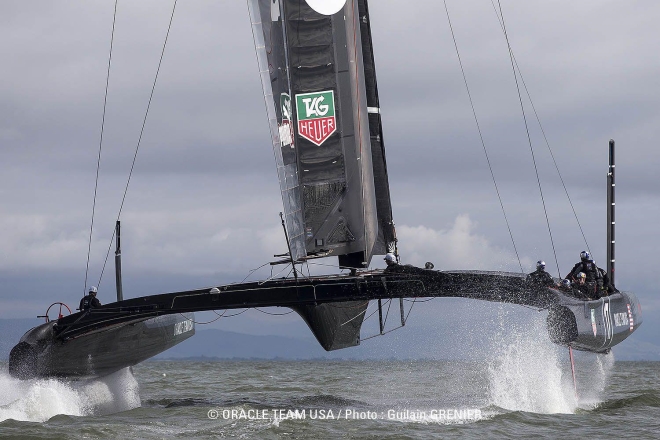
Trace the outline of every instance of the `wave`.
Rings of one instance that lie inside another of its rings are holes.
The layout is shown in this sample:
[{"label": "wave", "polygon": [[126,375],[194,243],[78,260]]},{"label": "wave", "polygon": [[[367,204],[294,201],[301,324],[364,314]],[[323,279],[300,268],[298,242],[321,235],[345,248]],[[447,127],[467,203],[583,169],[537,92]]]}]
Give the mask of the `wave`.
[{"label": "wave", "polygon": [[595,409],[596,411],[600,411],[625,408],[646,408],[651,407],[656,408],[660,408],[660,393],[655,390],[641,390],[639,391],[633,391],[633,393],[641,393],[629,397],[607,400],[599,404]]},{"label": "wave", "polygon": [[218,403],[207,399],[193,398],[163,398],[161,399],[149,399],[144,402],[144,407],[159,407],[163,408],[186,407],[217,405]]},{"label": "wave", "polygon": [[291,406],[303,406],[308,407],[327,408],[364,407],[368,405],[364,402],[332,395],[317,395],[313,396],[307,396],[296,398],[291,400]]}]

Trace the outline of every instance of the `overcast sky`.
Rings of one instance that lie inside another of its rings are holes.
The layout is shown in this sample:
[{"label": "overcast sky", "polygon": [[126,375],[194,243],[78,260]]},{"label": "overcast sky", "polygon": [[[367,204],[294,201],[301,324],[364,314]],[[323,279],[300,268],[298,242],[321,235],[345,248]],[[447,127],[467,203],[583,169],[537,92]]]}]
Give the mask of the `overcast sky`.
[{"label": "overcast sky", "polygon": [[[122,218],[125,297],[238,281],[286,248],[279,222],[281,203],[246,5],[244,0],[179,0]],[[57,299],[75,305],[84,292],[85,269],[114,1],[47,1],[3,0],[0,9],[0,318],[36,316]],[[608,139],[617,140],[617,287],[638,292],[646,317],[641,336],[657,343],[660,273],[657,269],[659,186],[654,174],[660,163],[660,60],[659,3],[654,1],[501,1],[510,41],[597,263],[605,267],[605,182]],[[371,0],[370,8],[394,215],[403,262],[417,264],[433,261],[437,269],[519,270],[473,118],[442,3],[437,0]],[[524,269],[530,272],[536,259],[545,259],[552,274],[557,274],[507,48],[490,0],[449,1],[448,6],[479,121]],[[119,1],[112,59],[89,283],[98,282],[145,112],[172,7],[172,1]],[[527,116],[562,276],[567,273],[586,247],[525,94]],[[254,313],[222,326],[248,331],[260,322],[266,331],[278,332],[274,318]],[[100,301],[111,302],[115,292],[111,257],[100,287]],[[469,315],[469,307],[453,301],[461,315]],[[374,258],[373,267],[382,267],[382,259]]]}]

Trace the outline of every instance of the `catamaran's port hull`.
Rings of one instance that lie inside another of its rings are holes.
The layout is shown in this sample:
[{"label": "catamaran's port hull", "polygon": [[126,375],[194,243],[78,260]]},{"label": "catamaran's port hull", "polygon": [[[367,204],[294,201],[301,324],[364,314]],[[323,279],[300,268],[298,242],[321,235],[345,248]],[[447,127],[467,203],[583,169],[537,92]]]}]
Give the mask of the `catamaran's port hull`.
[{"label": "catamaran's port hull", "polygon": [[65,377],[69,379],[81,379],[105,376],[126,367],[135,365],[172,347],[194,335],[195,331],[193,314],[171,314],[147,319],[139,318],[135,320],[105,326],[62,340],[56,338],[54,328],[56,321],[43,324],[28,331],[10,353],[9,371],[12,376],[24,379],[36,377]]}]

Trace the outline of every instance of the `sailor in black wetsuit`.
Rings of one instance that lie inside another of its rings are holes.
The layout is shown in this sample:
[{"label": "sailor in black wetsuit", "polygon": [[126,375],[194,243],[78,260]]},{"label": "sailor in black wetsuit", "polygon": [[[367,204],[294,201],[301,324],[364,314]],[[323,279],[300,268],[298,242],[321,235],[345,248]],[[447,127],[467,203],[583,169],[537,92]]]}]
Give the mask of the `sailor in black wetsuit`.
[{"label": "sailor in black wetsuit", "polygon": [[589,296],[599,298],[603,292],[604,285],[603,280],[603,275],[602,273],[591,258],[590,254],[586,251],[582,251],[580,254],[581,261],[575,265],[571,271],[565,278],[570,279],[574,282],[579,281],[578,276],[579,273],[584,273],[586,277],[585,284],[589,291]]},{"label": "sailor in black wetsuit", "polygon": [[554,286],[555,284],[553,279],[551,275],[545,271],[546,263],[541,260],[536,263],[536,271],[533,272],[527,275],[526,281],[539,287],[546,286]]},{"label": "sailor in black wetsuit", "polygon": [[573,291],[572,284],[571,286],[571,281],[567,279],[562,279],[559,285],[559,289],[560,291],[569,293]]},{"label": "sailor in black wetsuit", "polygon": [[84,311],[88,310],[91,308],[101,307],[100,301],[96,298],[97,292],[97,288],[93,286],[90,287],[88,295],[84,296],[80,301],[79,310]]},{"label": "sailor in black wetsuit", "polygon": [[585,275],[581,272],[578,276],[578,282],[573,283],[568,279],[562,279],[558,287],[560,291],[581,300],[585,300],[586,301],[591,299],[589,295],[586,292],[586,286],[584,282],[580,283],[580,274]]},{"label": "sailor in black wetsuit", "polygon": [[611,281],[609,276],[605,270],[601,268],[597,268],[600,272],[603,278],[603,288],[604,292],[610,293],[614,293],[618,292],[618,290]]},{"label": "sailor in black wetsuit", "polygon": [[580,299],[587,300],[592,300],[599,299],[600,295],[595,291],[594,286],[586,283],[587,275],[583,272],[579,272],[576,277],[577,281],[574,286],[580,293]]},{"label": "sailor in black wetsuit", "polygon": [[394,271],[398,268],[399,264],[398,264],[396,256],[392,253],[387,253],[384,259],[386,263],[387,267],[385,268],[385,272],[389,272]]}]

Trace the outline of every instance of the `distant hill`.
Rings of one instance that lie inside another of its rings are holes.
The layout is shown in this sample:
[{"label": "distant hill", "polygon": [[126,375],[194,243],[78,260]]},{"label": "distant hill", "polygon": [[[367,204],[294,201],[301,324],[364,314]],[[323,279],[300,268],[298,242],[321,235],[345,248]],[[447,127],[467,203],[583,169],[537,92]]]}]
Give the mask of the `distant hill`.
[{"label": "distant hill", "polygon": [[271,359],[275,358],[292,359],[308,359],[318,357],[325,357],[326,353],[313,338],[296,338],[280,336],[258,336],[213,329],[197,330],[195,336],[155,357],[165,359],[198,358],[216,358],[220,359],[245,358]]}]

